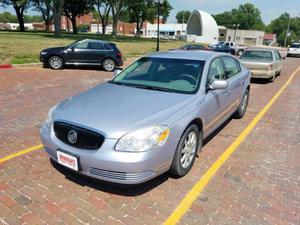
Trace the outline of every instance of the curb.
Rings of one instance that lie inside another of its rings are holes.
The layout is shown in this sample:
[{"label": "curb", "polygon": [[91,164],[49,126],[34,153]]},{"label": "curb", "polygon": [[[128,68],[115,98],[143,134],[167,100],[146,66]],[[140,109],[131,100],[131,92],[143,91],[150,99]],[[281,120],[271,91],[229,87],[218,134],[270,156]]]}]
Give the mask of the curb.
[{"label": "curb", "polygon": [[11,64],[0,64],[0,69],[9,69],[13,68],[13,65]]}]

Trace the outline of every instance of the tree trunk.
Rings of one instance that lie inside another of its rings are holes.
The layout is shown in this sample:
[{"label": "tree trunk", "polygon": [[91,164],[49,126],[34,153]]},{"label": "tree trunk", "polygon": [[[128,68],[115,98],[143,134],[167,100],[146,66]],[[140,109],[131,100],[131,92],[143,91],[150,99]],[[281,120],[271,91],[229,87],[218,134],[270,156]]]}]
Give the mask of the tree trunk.
[{"label": "tree trunk", "polygon": [[137,20],[136,23],[136,35],[135,36],[139,38],[140,36],[140,29],[139,20]]},{"label": "tree trunk", "polygon": [[22,7],[14,6],[14,7],[17,17],[19,25],[19,28],[21,32],[25,32],[24,20],[23,15],[24,8]]},{"label": "tree trunk", "polygon": [[49,32],[50,31],[51,21],[45,21],[45,26],[46,32]]},{"label": "tree trunk", "polygon": [[117,35],[117,30],[118,20],[115,15],[113,18],[113,27],[112,36],[115,38]]},{"label": "tree trunk", "polygon": [[61,14],[60,14],[57,12],[53,12],[54,16],[53,14],[54,20],[54,35],[57,37],[61,36]]},{"label": "tree trunk", "polygon": [[107,25],[102,19],[102,35],[105,35],[106,33],[106,25]]},{"label": "tree trunk", "polygon": [[73,30],[73,34],[77,34],[78,33],[77,29],[76,20],[76,16],[71,15],[73,16],[71,16],[71,21]]}]

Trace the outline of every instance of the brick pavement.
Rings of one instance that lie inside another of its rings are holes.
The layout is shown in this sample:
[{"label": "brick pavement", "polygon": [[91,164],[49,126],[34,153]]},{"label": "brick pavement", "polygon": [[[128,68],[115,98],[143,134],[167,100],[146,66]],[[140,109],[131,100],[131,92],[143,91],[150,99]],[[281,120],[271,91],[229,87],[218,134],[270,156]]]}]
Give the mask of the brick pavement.
[{"label": "brick pavement", "polygon": [[[159,224],[163,223],[190,188],[194,185],[207,169],[221,154],[239,134],[283,84],[287,77],[300,63],[299,59],[286,59],[284,73],[273,83],[266,83],[259,81],[252,83],[251,98],[248,112],[243,120],[232,120],[215,136],[205,145],[190,174],[182,179],[174,179],[164,175],[146,184],[134,188],[126,189],[84,178],[51,164],[46,154],[39,150],[0,164],[0,224]],[[300,160],[298,151],[300,144],[296,136],[300,132],[298,127],[300,98],[299,88],[300,74],[298,74],[290,86],[275,104],[246,140],[220,170],[180,222],[183,224],[295,224],[299,219],[299,165]],[[0,151],[0,157],[39,144],[38,128],[41,122],[45,120],[48,109],[58,101],[91,87],[111,77],[110,73],[91,70],[65,70],[61,71],[20,69],[0,71]]]}]

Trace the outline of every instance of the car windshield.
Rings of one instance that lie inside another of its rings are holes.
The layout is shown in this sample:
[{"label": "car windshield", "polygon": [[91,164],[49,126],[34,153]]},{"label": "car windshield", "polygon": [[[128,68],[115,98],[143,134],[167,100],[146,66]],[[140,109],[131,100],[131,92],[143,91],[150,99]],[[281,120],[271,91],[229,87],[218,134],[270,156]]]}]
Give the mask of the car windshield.
[{"label": "car windshield", "polygon": [[121,72],[118,76],[113,79],[110,83],[114,83],[120,85],[132,86],[136,88],[140,88],[161,91],[180,93],[187,94],[191,94],[196,93],[200,83],[202,72],[204,65],[204,61],[194,60],[179,59],[161,58],[157,58],[145,57],[140,59]]},{"label": "car windshield", "polygon": [[290,48],[300,48],[300,44],[291,44]]},{"label": "car windshield", "polygon": [[256,51],[246,51],[242,54],[241,59],[247,60],[260,61],[271,61],[273,60],[272,53],[271,51],[260,51],[254,50]]}]

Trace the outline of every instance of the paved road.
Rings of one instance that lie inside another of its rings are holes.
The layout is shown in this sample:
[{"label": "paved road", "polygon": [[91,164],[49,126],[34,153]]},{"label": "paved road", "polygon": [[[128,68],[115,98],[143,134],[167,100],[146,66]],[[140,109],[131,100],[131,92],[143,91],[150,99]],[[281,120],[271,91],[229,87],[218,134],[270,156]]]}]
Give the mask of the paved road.
[{"label": "paved road", "polygon": [[[125,189],[100,182],[96,182],[77,175],[51,164],[46,154],[41,149],[15,158],[0,164],[0,224],[159,224],[164,223],[185,195],[266,104],[285,82],[293,71],[300,65],[300,59],[287,58],[284,63],[284,70],[274,83],[270,83],[258,80],[252,81],[250,102],[246,117],[241,120],[231,120],[214,136],[210,137],[196,161],[193,170],[183,179],[173,179],[166,174],[146,184],[130,189]],[[180,224],[254,224],[297,224],[300,220],[300,152],[299,126],[300,120],[300,73],[298,73],[292,82],[256,127],[217,173],[180,221]],[[49,108],[61,100],[85,90],[111,78],[112,74],[94,70],[78,70],[70,69],[55,71],[36,67],[32,68],[20,68],[0,71],[0,158],[39,144],[38,128],[46,118]]]}]

